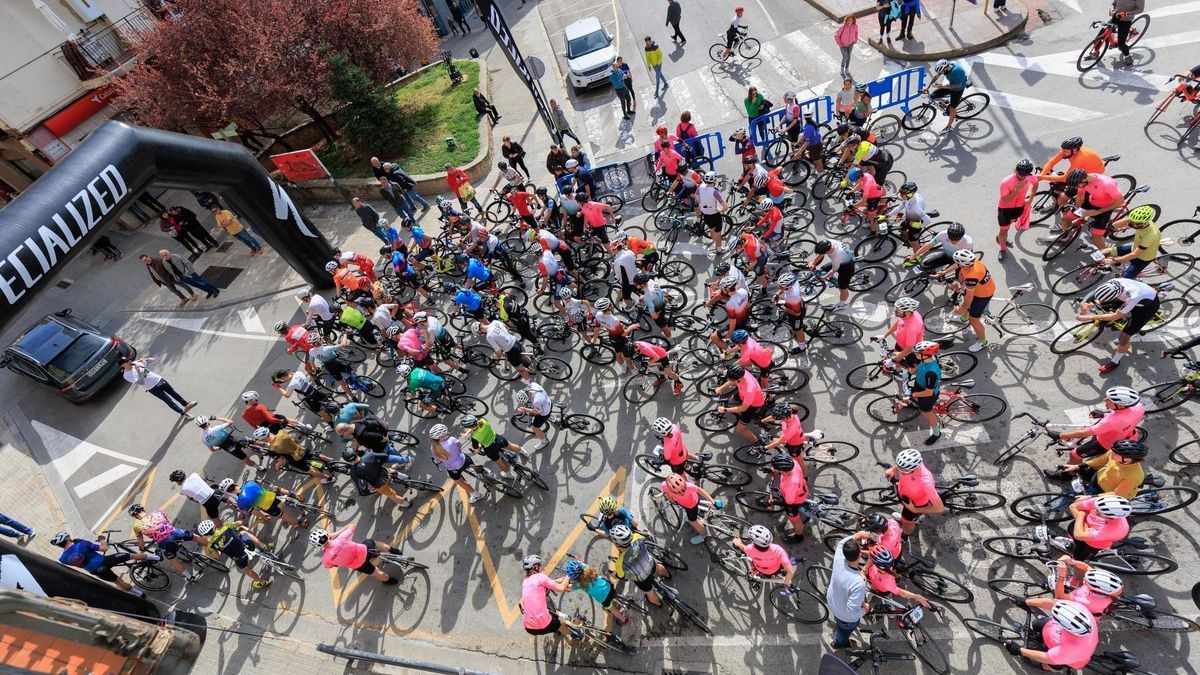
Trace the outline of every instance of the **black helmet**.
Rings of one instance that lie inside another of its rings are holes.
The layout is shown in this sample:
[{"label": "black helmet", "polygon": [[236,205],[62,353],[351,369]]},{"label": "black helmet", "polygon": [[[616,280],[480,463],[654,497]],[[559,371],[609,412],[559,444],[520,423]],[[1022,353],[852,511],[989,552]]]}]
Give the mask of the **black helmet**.
[{"label": "black helmet", "polygon": [[952,222],[947,229],[947,234],[950,239],[956,241],[962,238],[965,234],[965,228],[960,222]]},{"label": "black helmet", "polygon": [[915,193],[918,189],[917,183],[909,181],[902,184],[899,191],[902,193]]},{"label": "black helmet", "polygon": [[131,517],[136,517],[137,514],[145,511],[145,510],[141,503],[136,503],[131,505],[127,511],[128,515]]},{"label": "black helmet", "polygon": [[863,530],[879,534],[885,533],[888,527],[887,518],[879,513],[871,513],[860,518],[859,527]]},{"label": "black helmet", "polygon": [[622,354],[626,357],[632,357],[635,352],[635,346],[633,342],[627,341],[622,348]]},{"label": "black helmet", "polygon": [[1148,455],[1148,446],[1141,442],[1133,440],[1120,440],[1113,443],[1111,448],[1112,452],[1122,457],[1140,461]]},{"label": "black helmet", "polygon": [[837,126],[836,132],[840,135],[844,135],[848,133],[850,129],[850,125],[846,123],[842,123]]},{"label": "black helmet", "polygon": [[1029,159],[1022,159],[1017,164],[1015,168],[1016,174],[1023,177],[1031,175],[1035,167]]},{"label": "black helmet", "polygon": [[1070,171],[1066,176],[1065,182],[1068,187],[1078,187],[1087,177],[1087,173],[1085,170],[1077,168]]},{"label": "black helmet", "polygon": [[350,448],[346,448],[342,453],[342,459],[347,462],[354,463],[358,460],[358,454],[354,449]]},{"label": "black helmet", "polygon": [[649,275],[644,272],[638,272],[634,277],[632,282],[636,285],[643,285],[647,283],[650,279]]},{"label": "black helmet", "polygon": [[186,474],[181,470],[178,469],[171,472],[169,479],[172,482],[177,483],[181,482],[185,480]]},{"label": "black helmet", "polygon": [[774,470],[781,472],[790,472],[794,467],[794,461],[792,457],[784,453],[781,453],[774,456],[771,460],[771,465]]},{"label": "black helmet", "polygon": [[392,247],[388,246],[380,247],[379,252],[380,255],[390,255],[393,251]]},{"label": "black helmet", "polygon": [[1059,148],[1066,150],[1077,150],[1081,148],[1083,144],[1083,138],[1076,136],[1075,137],[1071,137],[1062,141]]},{"label": "black helmet", "polygon": [[824,254],[831,250],[833,245],[831,241],[827,239],[824,239],[816,243],[814,249],[817,254]]},{"label": "black helmet", "polygon": [[776,402],[771,409],[771,414],[777,421],[781,418],[789,417],[793,411],[791,405],[785,402]]},{"label": "black helmet", "polygon": [[575,197],[576,201],[583,203],[587,203],[591,200],[589,196],[585,191],[576,192]]},{"label": "black helmet", "polygon": [[340,410],[339,405],[334,401],[329,399],[325,399],[321,404],[322,410],[332,415],[336,415]]},{"label": "black helmet", "polygon": [[535,194],[540,195],[546,195],[547,193],[547,189],[548,188],[539,186],[535,189]]},{"label": "black helmet", "polygon": [[745,367],[735,364],[727,367],[725,371],[725,376],[727,380],[740,380],[745,374]]},{"label": "black helmet", "polygon": [[714,273],[719,276],[722,276],[728,273],[730,269],[730,265],[727,261],[722,261],[717,263],[714,267]]},{"label": "black helmet", "polygon": [[749,155],[743,159],[745,164],[750,165],[756,164],[758,160],[756,155]]}]

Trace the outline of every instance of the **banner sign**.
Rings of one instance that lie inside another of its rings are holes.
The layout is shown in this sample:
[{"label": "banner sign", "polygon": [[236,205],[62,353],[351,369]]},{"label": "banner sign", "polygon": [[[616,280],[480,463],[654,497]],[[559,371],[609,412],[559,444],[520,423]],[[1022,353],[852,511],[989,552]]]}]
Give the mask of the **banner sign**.
[{"label": "banner sign", "polygon": [[327,178],[330,174],[321,161],[312,149],[304,149],[296,151],[269,156],[271,160],[287,179],[293,182]]},{"label": "banner sign", "polygon": [[529,90],[540,115],[549,130],[554,133],[554,126],[550,110],[536,78],[526,65],[526,61],[518,48],[498,5],[494,0],[476,0],[480,15],[507,56],[511,64]]}]

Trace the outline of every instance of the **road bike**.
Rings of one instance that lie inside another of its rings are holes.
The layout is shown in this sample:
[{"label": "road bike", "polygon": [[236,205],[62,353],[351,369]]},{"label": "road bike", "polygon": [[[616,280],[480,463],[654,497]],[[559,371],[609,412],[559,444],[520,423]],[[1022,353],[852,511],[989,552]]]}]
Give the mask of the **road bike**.
[{"label": "road bike", "polygon": [[1181,405],[1195,396],[1200,385],[1200,363],[1188,353],[1173,354],[1174,359],[1183,361],[1176,379],[1151,385],[1141,390],[1142,401],[1146,414],[1152,414],[1169,410]]},{"label": "road bike", "polygon": [[224,574],[229,572],[229,567],[223,562],[206,554],[181,543],[176,550],[178,558],[186,562],[191,564],[195,575],[193,581],[209,569],[216,570]]},{"label": "road bike", "polygon": [[[1059,334],[1050,344],[1050,352],[1060,355],[1072,353],[1079,350],[1098,339],[1105,329],[1121,332],[1127,324],[1129,317],[1125,316],[1112,321],[1104,321],[1097,319],[1081,322]],[[1137,336],[1146,335],[1160,329],[1170,323],[1186,309],[1187,304],[1184,300],[1172,298],[1168,299],[1161,299],[1162,292],[1173,290],[1172,284],[1168,283],[1159,287],[1160,307],[1153,317],[1138,331]],[[1074,304],[1079,305],[1078,299]]]},{"label": "road bike", "polygon": [[[1031,522],[1064,523],[1074,519],[1068,507],[1081,497],[1099,494],[1099,487],[1086,485],[1081,477],[1075,475],[1069,487],[1059,492],[1037,492],[1024,494],[1010,503],[1011,512],[1019,518]],[[1134,516],[1145,516],[1160,515],[1183,509],[1195,502],[1200,495],[1196,489],[1185,486],[1167,486],[1162,476],[1151,473],[1145,476],[1143,484],[1130,500]]]},{"label": "road bike", "polygon": [[402,571],[424,570],[428,570],[428,566],[417,562],[414,557],[403,554],[400,550],[393,549],[387,552],[377,552],[375,555],[378,561],[399,567]]},{"label": "road bike", "polygon": [[[979,478],[973,474],[968,474],[949,481],[940,481],[936,483],[936,489],[941,500],[947,511],[978,512],[1000,508],[1006,503],[1006,498],[995,492],[971,489],[979,485]],[[901,504],[895,478],[889,480],[886,476],[881,478],[881,483],[888,483],[885,487],[863,489],[852,494],[851,499],[855,502],[868,506],[891,508]],[[883,467],[889,467],[884,463],[876,463]]]},{"label": "road bike", "polygon": [[[1061,210],[1058,201],[1065,187],[1065,181],[1050,181],[1049,187],[1039,190],[1035,193],[1031,202],[1030,224],[1040,224]],[[1121,188],[1121,192],[1127,198],[1137,186],[1137,181],[1133,176],[1125,174],[1111,175]],[[1101,158],[1106,170],[1108,165],[1119,160],[1122,155],[1112,155]],[[1058,177],[1063,176],[1063,172],[1054,171],[1044,175],[1038,173],[1038,178],[1043,181],[1047,181],[1046,176]]]},{"label": "road bike", "polygon": [[[1067,250],[1076,240],[1086,224],[1090,227],[1092,220],[1083,216],[1084,208],[1067,204],[1062,206],[1061,231],[1051,238],[1038,238],[1037,243],[1045,246],[1041,258],[1047,262],[1053,260]],[[1146,192],[1150,189],[1150,185],[1140,185],[1124,194],[1125,203],[1112,212],[1109,223],[1125,218],[1134,207],[1132,203],[1136,195]],[[1133,238],[1134,232],[1131,227],[1120,231],[1113,231],[1110,224],[1105,236],[1116,241],[1125,241]],[[1155,211],[1152,220],[1157,220],[1162,208],[1155,204],[1147,204]]]},{"label": "road bike", "polygon": [[[1042,651],[1045,647],[1040,641],[1040,635],[1035,643],[1030,643],[1030,636],[1035,633],[1032,628],[1032,614],[1026,611],[1024,622],[1009,621],[1004,623],[978,618],[968,618],[962,620],[965,627],[977,635],[1002,647],[1011,641],[1025,647],[1031,647]],[[1140,658],[1128,651],[1105,651],[1093,655],[1091,660],[1087,665],[1087,670],[1104,675],[1155,675],[1141,668]]]},{"label": "road bike", "polygon": [[[866,648],[850,648],[843,650],[843,654],[850,658],[848,665],[857,672],[864,665],[870,663],[873,675],[879,675],[883,666],[889,661],[913,661],[917,659],[913,653],[905,653],[885,651],[875,645],[878,639],[887,640],[891,639],[885,630],[874,631],[860,628],[859,632],[867,636],[868,642]],[[830,656],[826,655],[822,660],[822,668],[825,661]]]},{"label": "road bike", "polygon": [[380,399],[387,395],[387,390],[384,386],[374,379],[364,375],[359,375],[351,371],[344,374],[344,381],[350,390],[355,396],[353,398],[345,393],[341,388],[339,382],[323,368],[319,373],[320,376],[313,381],[314,386],[330,397],[342,404],[348,403],[355,399],[362,398],[362,395],[376,399]]},{"label": "road bike", "polygon": [[[852,320],[843,318],[836,314],[830,319],[830,311],[824,306],[818,305],[807,312],[803,324],[806,337],[811,341],[821,341],[837,346],[847,346],[859,342],[864,334],[862,328]],[[770,298],[756,300],[750,307],[750,319],[758,324],[755,329],[755,336],[770,342],[789,340],[793,337],[792,318],[785,310],[783,301]]]},{"label": "road bike", "polygon": [[[654,536],[651,532],[640,529],[634,529],[635,534],[640,534],[646,539],[645,544],[657,562],[661,563],[670,570],[679,571],[687,571],[689,566],[685,559],[678,554],[654,541]],[[589,531],[599,533],[602,528],[599,517],[586,513],[579,516]]]},{"label": "road bike", "polygon": [[[1092,566],[1110,571],[1120,576],[1148,576],[1168,573],[1178,568],[1178,563],[1168,556],[1142,552],[1150,546],[1147,540],[1141,537],[1131,536],[1115,543],[1111,546],[1100,551],[1087,561]],[[984,539],[982,545],[990,552],[1007,558],[1048,561],[1057,559],[1062,554],[1072,555],[1074,541],[1062,531],[1045,524],[1034,527],[1033,534],[996,536]]]},{"label": "road bike", "polygon": [[[631,611],[645,616],[649,616],[649,610],[645,604],[637,598],[615,593],[612,599],[612,603],[627,613]],[[615,575],[611,568],[607,567],[602,568],[597,567],[600,574],[615,588],[620,581]],[[566,563],[576,560],[587,565],[587,560],[569,551],[557,568],[564,574]],[[609,556],[607,561],[611,563],[616,561],[616,556]],[[687,570],[686,563],[682,569]],[[650,547],[648,539],[645,543]],[[656,550],[662,550],[660,546]]]},{"label": "road bike", "polygon": [[306,520],[308,516],[319,517],[323,517],[331,520],[335,518],[335,514],[328,501],[324,507],[308,502],[302,497],[292,492],[282,493],[277,486],[271,486],[276,492],[276,497],[281,504],[291,506],[297,509],[304,515]]},{"label": "road bike", "polygon": [[[1097,284],[1123,272],[1123,268],[1132,262],[1121,263],[1104,262],[1110,259],[1106,253],[1097,249],[1088,241],[1079,246],[1080,250],[1090,251],[1091,262],[1061,275],[1053,284],[1051,289],[1054,294],[1060,296],[1077,295],[1086,291]],[[1195,267],[1196,257],[1185,253],[1163,253],[1155,258],[1136,275],[1135,279],[1153,286],[1177,280]],[[1161,241],[1160,246],[1170,246],[1175,242],[1168,238]]]},{"label": "road bike", "polygon": [[[877,390],[900,379],[906,382],[910,376],[908,369],[900,363],[887,364],[895,352],[887,346],[885,341],[877,337],[872,337],[868,340],[877,347],[879,361],[858,366],[850,370],[846,376],[846,384],[852,389],[863,391]],[[978,357],[966,351],[939,352],[937,359],[940,366],[944,384],[971,373],[978,363]],[[949,348],[955,342],[951,336],[936,340],[942,350]]]},{"label": "road bike", "polygon": [[[877,229],[858,241],[853,247],[856,259],[874,263],[887,261],[902,244],[909,247],[914,252],[933,238],[939,228],[949,225],[951,221],[943,221],[934,223],[927,227],[922,226],[914,233],[906,220],[906,215],[902,213],[892,217],[882,213],[877,216]],[[940,211],[931,210],[926,213],[931,218],[940,217]],[[920,221],[912,221],[919,225]]]},{"label": "road bike", "polygon": [[[805,461],[820,464],[841,464],[858,456],[859,448],[854,444],[843,441],[824,441],[824,433],[820,430],[814,429],[806,434],[805,440],[801,445],[802,456]],[[734,452],[734,458],[738,461],[753,466],[764,466],[770,463],[773,457],[782,452],[783,448],[766,449],[761,441],[740,446]]]},{"label": "road bike", "polygon": [[[949,104],[949,96],[934,97],[931,93],[926,93],[923,102],[906,111],[901,121],[904,128],[913,131],[922,129],[931,124],[939,112],[948,116]],[[984,92],[974,92],[963,96],[956,107],[956,120],[963,120],[971,119],[977,116],[987,109],[990,104],[990,95]],[[971,86],[971,82],[967,81],[964,91]]]},{"label": "road bike", "polygon": [[[533,374],[538,374],[550,380],[561,382],[570,379],[573,370],[569,363],[557,357],[542,355],[535,355],[529,352],[522,352],[522,365]],[[489,361],[489,370],[493,376],[506,382],[514,381],[522,376],[504,354],[497,359],[490,345],[480,345],[472,345],[469,350],[476,353],[473,359],[481,360],[486,355]]]},{"label": "road bike", "polygon": [[1159,226],[1160,233],[1164,233],[1169,227],[1176,226],[1175,230],[1172,230],[1172,234],[1176,234],[1178,229],[1183,228],[1189,229],[1191,233],[1176,242],[1188,246],[1193,245],[1200,236],[1200,220],[1196,220],[1195,217],[1200,215],[1200,207],[1197,207],[1193,214],[1193,218],[1185,219],[1178,219]]},{"label": "road bike", "polygon": [[[412,478],[407,473],[388,468],[389,482],[406,490],[411,489],[417,492],[439,493],[443,492],[441,486],[429,481]],[[337,473],[349,476],[354,465],[343,461],[329,462],[327,467],[330,472]],[[307,510],[312,510],[332,518],[332,514],[313,505],[303,504],[295,504]]]},{"label": "road bike", "polygon": [[[1098,64],[1110,47],[1115,48],[1118,44],[1117,27],[1116,23],[1117,15],[1105,20],[1092,21],[1091,28],[1098,31],[1082,50],[1076,60],[1076,67],[1081,72],[1086,72]],[[1150,22],[1150,16],[1144,13],[1133,19],[1126,42],[1128,48],[1134,47],[1144,35]]]},{"label": "road bike", "polygon": [[[1007,408],[1007,403],[1002,397],[990,394],[963,394],[962,390],[973,388],[975,384],[973,380],[965,380],[945,385],[954,389],[943,389],[934,404],[932,412],[940,418],[945,417],[961,422],[980,423],[989,421],[1002,415]],[[921,413],[915,401],[908,395],[903,393],[895,395],[885,395],[868,402],[866,409],[868,414],[875,420],[885,424],[900,425],[917,418]]]},{"label": "road bike", "polygon": [[[857,511],[839,507],[839,496],[833,493],[812,491],[799,509],[806,521],[815,519],[837,531],[846,532],[855,531],[863,514]],[[779,487],[777,476],[769,479],[766,490],[756,490],[740,491],[735,494],[735,501],[747,509],[761,513],[776,514],[784,511],[786,504]],[[766,473],[771,474],[770,469],[759,469]]]},{"label": "road bike", "polygon": [[[444,389],[436,396],[430,396],[428,390],[418,389],[417,393],[405,396],[405,407],[413,416],[429,419],[443,416],[459,414],[467,414],[479,417],[486,415],[490,408],[483,400],[473,396],[453,393]],[[434,410],[427,409],[421,405],[433,406]]]},{"label": "road bike", "polygon": [[[1022,336],[1033,336],[1043,334],[1057,325],[1059,317],[1058,312],[1054,307],[1043,303],[1017,302],[1025,295],[1033,291],[1033,283],[1009,287],[1010,297],[998,300],[1001,304],[997,311],[993,312],[990,303],[979,320],[992,328],[999,338],[1007,334]],[[961,304],[963,294],[961,290],[950,294],[947,300],[924,315],[926,331],[935,335],[949,335],[962,331],[970,326],[969,317],[956,311]]]},{"label": "road bike", "polygon": [[[748,26],[743,25],[738,28],[732,44],[732,53],[748,60],[757,56],[761,48],[760,40],[748,36]],[[725,41],[712,44],[709,49],[709,56],[714,62],[721,63],[725,62],[722,58],[726,49]],[[724,40],[727,35],[723,33],[718,33],[718,37]]]},{"label": "road bike", "polygon": [[[489,492],[497,491],[507,496],[519,499],[523,497],[523,490],[515,485],[515,481],[507,481],[501,478],[498,474],[487,467],[473,463],[461,469],[463,474],[473,476],[476,480],[475,489],[483,489]],[[434,464],[442,468],[443,463],[434,458]]]},{"label": "road bike", "polygon": [[[567,414],[562,406],[553,405],[547,423],[559,429],[565,429],[584,436],[597,436],[603,433],[605,429],[604,422],[593,416],[579,413]],[[515,427],[527,433],[531,432],[533,428],[533,414],[521,412],[510,416],[510,423]]]},{"label": "road bike", "polygon": [[1181,82],[1158,105],[1146,124],[1146,128],[1154,123],[1173,101],[1177,99],[1184,103],[1194,103],[1192,111],[1184,113],[1183,120],[1187,126],[1181,135],[1177,144],[1177,148],[1182,150],[1190,140],[1197,136],[1197,129],[1200,129],[1200,79],[1186,75],[1177,75],[1172,78],[1177,78]]},{"label": "road bike", "polygon": [[[712,451],[701,451],[695,460],[688,459],[684,465],[684,472],[694,480],[699,481],[705,480],[718,485],[730,487],[741,487],[750,483],[752,478],[748,472],[737,466],[709,463],[713,456]],[[659,479],[665,479],[673,473],[671,467],[658,451],[656,454],[640,454],[633,457],[637,466],[650,475]]]},{"label": "road bike", "polygon": [[[133,583],[146,591],[162,591],[169,587],[171,582],[168,572],[158,565],[158,561],[138,560],[131,559],[120,565],[126,568]],[[104,530],[100,535],[101,539],[107,540],[110,546],[119,552],[133,555],[141,552],[136,539],[113,542],[109,535],[120,530]]]},{"label": "road bike", "polygon": [[248,544],[245,548],[246,554],[251,563],[255,560],[261,560],[265,567],[273,574],[279,574],[295,580],[302,580],[303,576],[299,570],[293,565],[284,561],[272,552],[265,550],[261,547],[257,547],[251,548]]}]

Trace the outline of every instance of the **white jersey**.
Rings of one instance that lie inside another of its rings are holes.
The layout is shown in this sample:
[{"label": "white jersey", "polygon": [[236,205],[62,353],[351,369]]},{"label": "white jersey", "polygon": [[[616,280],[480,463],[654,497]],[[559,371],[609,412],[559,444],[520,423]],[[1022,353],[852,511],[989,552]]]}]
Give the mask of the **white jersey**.
[{"label": "white jersey", "polygon": [[854,258],[854,253],[850,246],[843,242],[832,240],[833,247],[827,254],[833,268],[838,268],[847,263],[853,262]]},{"label": "white jersey", "polygon": [[332,321],[333,319],[328,301],[323,296],[316,294],[312,294],[305,308],[306,316],[310,319],[314,318],[319,318],[324,321]]},{"label": "white jersey", "polygon": [[187,498],[195,502],[202,504],[212,497],[215,491],[208,482],[203,479],[198,473],[191,473],[178,488],[179,492]]},{"label": "white jersey", "polygon": [[552,403],[548,395],[542,386],[536,383],[528,383],[527,388],[529,395],[529,407],[535,409],[539,415],[550,415],[552,408]]},{"label": "white jersey", "polygon": [[931,225],[932,220],[926,213],[925,201],[922,195],[916,193],[910,198],[900,202],[887,214],[890,216],[904,214],[904,223],[908,223],[919,221],[925,226]]},{"label": "white jersey", "polygon": [[[1143,282],[1129,279],[1120,278],[1112,280],[1120,285],[1121,289],[1116,300],[1122,303],[1118,311],[1123,314],[1128,314],[1141,302],[1155,299],[1158,294],[1154,288]],[[1096,291],[1088,295],[1089,301]]]},{"label": "white jersey", "polygon": [[697,197],[699,208],[702,214],[711,215],[719,212],[720,208],[725,204],[724,198],[720,191],[716,187],[707,185],[701,185],[697,192]]}]

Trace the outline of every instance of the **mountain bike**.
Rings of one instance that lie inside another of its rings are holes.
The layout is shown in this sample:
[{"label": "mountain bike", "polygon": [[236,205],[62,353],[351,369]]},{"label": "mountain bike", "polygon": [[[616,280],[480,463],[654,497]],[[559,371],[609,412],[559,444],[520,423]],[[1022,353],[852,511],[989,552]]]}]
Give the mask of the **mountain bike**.
[{"label": "mountain bike", "polygon": [[[1079,54],[1076,61],[1076,67],[1081,72],[1086,72],[1097,65],[1110,47],[1116,48],[1118,43],[1116,19],[1116,15],[1108,19],[1091,22],[1091,28],[1099,30]],[[1143,13],[1133,19],[1125,46],[1130,48],[1134,47],[1144,35],[1151,19],[1148,14]]]}]

